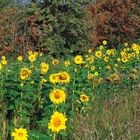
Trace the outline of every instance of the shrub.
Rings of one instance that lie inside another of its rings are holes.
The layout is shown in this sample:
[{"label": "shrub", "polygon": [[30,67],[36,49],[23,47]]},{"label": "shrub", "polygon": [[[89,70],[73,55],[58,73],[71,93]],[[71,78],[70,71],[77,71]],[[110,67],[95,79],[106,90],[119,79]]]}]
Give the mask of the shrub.
[{"label": "shrub", "polygon": [[140,26],[139,7],[140,2],[137,0],[99,0],[95,3],[91,4],[88,8],[88,21],[92,24],[93,28],[93,29],[91,32],[91,39],[94,44],[98,44],[100,40],[104,39],[114,41],[112,42],[116,42],[116,45],[120,43],[130,41],[130,42],[138,38],[140,32],[139,31]]}]

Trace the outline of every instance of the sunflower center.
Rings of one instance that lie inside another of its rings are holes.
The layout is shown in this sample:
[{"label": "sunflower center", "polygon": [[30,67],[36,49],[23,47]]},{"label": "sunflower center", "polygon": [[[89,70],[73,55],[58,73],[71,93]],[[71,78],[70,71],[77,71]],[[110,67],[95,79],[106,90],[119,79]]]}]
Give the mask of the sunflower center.
[{"label": "sunflower center", "polygon": [[53,121],[53,125],[56,127],[59,127],[61,124],[61,120],[59,118],[55,118],[54,123]]},{"label": "sunflower center", "polygon": [[48,67],[46,66],[42,66],[42,69],[48,69]]},{"label": "sunflower center", "polygon": [[54,74],[52,77],[53,80],[56,80],[56,76]]},{"label": "sunflower center", "polygon": [[85,96],[83,96],[82,99],[85,100],[88,98]]},{"label": "sunflower center", "polygon": [[18,133],[18,136],[22,137],[23,135],[23,133]]},{"label": "sunflower center", "polygon": [[27,70],[23,70],[22,72],[22,76],[24,76],[28,75],[28,71]]},{"label": "sunflower center", "polygon": [[59,78],[61,80],[66,80],[66,75],[62,74],[64,75],[60,75]]},{"label": "sunflower center", "polygon": [[60,93],[58,92],[57,91],[54,95],[55,99],[59,99],[60,97]]}]

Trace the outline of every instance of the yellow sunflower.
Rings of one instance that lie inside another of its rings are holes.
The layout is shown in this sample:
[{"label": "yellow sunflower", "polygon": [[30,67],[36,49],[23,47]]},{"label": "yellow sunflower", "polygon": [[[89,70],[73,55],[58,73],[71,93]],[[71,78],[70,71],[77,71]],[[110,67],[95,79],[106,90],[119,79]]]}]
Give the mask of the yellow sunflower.
[{"label": "yellow sunflower", "polygon": [[27,68],[22,68],[20,74],[20,78],[23,80],[27,79],[30,75],[31,74],[31,70],[30,70]]},{"label": "yellow sunflower", "polygon": [[101,58],[102,56],[102,52],[100,51],[96,51],[95,54],[96,57]]},{"label": "yellow sunflower", "polygon": [[109,57],[104,57],[104,61],[107,62],[109,61]]},{"label": "yellow sunflower", "polygon": [[116,50],[115,49],[111,49],[111,53],[114,57]]},{"label": "yellow sunflower", "polygon": [[126,55],[126,52],[123,51],[120,53],[122,57],[126,57],[127,53]]},{"label": "yellow sunflower", "polygon": [[88,57],[87,61],[88,60],[90,64],[94,62],[94,56],[93,55],[89,57]]},{"label": "yellow sunflower", "polygon": [[117,74],[113,74],[109,77],[111,77],[111,79],[115,80],[119,80],[118,79],[119,76]]},{"label": "yellow sunflower", "polygon": [[104,39],[102,43],[104,44],[102,45],[104,45],[108,44],[107,43],[106,39],[105,41]]},{"label": "yellow sunflower", "polygon": [[22,56],[18,56],[17,60],[18,58],[18,61],[22,62],[20,61],[23,61],[23,57]]},{"label": "yellow sunflower", "polygon": [[52,103],[53,102],[55,104],[60,104],[64,102],[65,102],[66,98],[66,92],[65,94],[64,90],[58,89],[56,89],[52,91],[51,92],[49,96]]},{"label": "yellow sunflower", "polygon": [[81,102],[88,102],[89,101],[89,97],[87,95],[83,94],[81,94],[80,97]]},{"label": "yellow sunflower", "polygon": [[57,76],[58,78],[58,82],[63,83],[69,83],[70,81],[70,75],[66,72],[60,72],[60,74],[59,72]]},{"label": "yellow sunflower", "polygon": [[124,42],[124,46],[127,47],[128,45],[127,41],[125,44]]},{"label": "yellow sunflower", "polygon": [[18,128],[20,129],[16,129],[12,132],[11,136],[15,139],[13,140],[28,140],[28,137],[27,130],[22,128]]},{"label": "yellow sunflower", "polygon": [[80,55],[78,55],[74,57],[74,63],[77,64],[82,64],[83,60],[82,56]]},{"label": "yellow sunflower", "polygon": [[99,47],[99,50],[102,50],[104,48],[101,44]]},{"label": "yellow sunflower", "polygon": [[48,81],[45,79],[41,79],[40,83],[43,84],[44,84]]},{"label": "yellow sunflower", "polygon": [[107,68],[106,69],[110,70],[111,68],[109,65],[105,67]]},{"label": "yellow sunflower", "polygon": [[88,49],[88,53],[91,53],[93,51],[90,49]]},{"label": "yellow sunflower", "polygon": [[122,60],[119,58],[117,58],[117,61],[120,62]]},{"label": "yellow sunflower", "polygon": [[115,63],[114,66],[117,67],[118,67],[118,64]]},{"label": "yellow sunflower", "polygon": [[96,77],[100,74],[96,71],[94,74]]},{"label": "yellow sunflower", "polygon": [[41,72],[44,74],[48,72],[49,68],[49,64],[42,62],[40,65]]},{"label": "yellow sunflower", "polygon": [[128,62],[128,61],[127,57],[122,57],[122,62],[124,63]]},{"label": "yellow sunflower", "polygon": [[34,53],[31,51],[28,52],[29,56],[30,55]]},{"label": "yellow sunflower", "polygon": [[2,60],[5,60],[7,58],[4,56],[2,56]]},{"label": "yellow sunflower", "polygon": [[34,55],[37,56],[38,56],[38,52],[35,52]]},{"label": "yellow sunflower", "polygon": [[53,59],[52,62],[53,65],[58,65],[59,64],[59,60],[57,59]]},{"label": "yellow sunflower", "polygon": [[8,62],[4,59],[0,62],[4,65],[8,64],[6,63]]},{"label": "yellow sunflower", "polygon": [[137,55],[134,53],[135,52],[131,53],[131,57],[135,57]]},{"label": "yellow sunflower", "polygon": [[30,54],[28,58],[30,62],[34,62],[36,59],[36,55],[34,54]]},{"label": "yellow sunflower", "polygon": [[106,53],[108,55],[112,54],[111,53],[111,50],[107,50]]},{"label": "yellow sunflower", "polygon": [[50,82],[53,83],[57,83],[58,81],[58,74],[51,74],[49,77]]},{"label": "yellow sunflower", "polygon": [[136,51],[138,48],[138,44],[134,43],[132,45],[132,50]]},{"label": "yellow sunflower", "polygon": [[59,131],[67,129],[66,128],[66,123],[67,119],[64,114],[58,112],[54,112],[52,116],[51,117],[50,122],[48,124],[48,130],[49,128],[52,132],[56,133],[59,133]]},{"label": "yellow sunflower", "polygon": [[128,52],[129,51],[132,50],[130,48],[126,48]]},{"label": "yellow sunflower", "polygon": [[87,77],[88,80],[92,80],[94,78],[94,74],[88,74]]},{"label": "yellow sunflower", "polygon": [[64,64],[67,68],[70,64],[70,61],[65,61]]},{"label": "yellow sunflower", "polygon": [[95,70],[95,66],[91,66],[90,70],[92,71]]}]

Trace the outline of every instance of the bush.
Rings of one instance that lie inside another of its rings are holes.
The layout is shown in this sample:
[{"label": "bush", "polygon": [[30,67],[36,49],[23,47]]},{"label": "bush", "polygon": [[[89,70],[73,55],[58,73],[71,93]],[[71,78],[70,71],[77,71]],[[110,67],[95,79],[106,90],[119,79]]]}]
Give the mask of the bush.
[{"label": "bush", "polygon": [[99,0],[95,3],[91,4],[87,10],[88,12],[88,21],[92,24],[93,28],[92,32],[91,33],[91,39],[94,44],[98,44],[100,40],[104,39],[109,40],[110,40],[116,43],[116,45],[120,43],[130,41],[130,42],[133,41],[138,38],[140,32],[139,31],[140,26],[139,21],[140,20],[139,13],[139,6],[140,2],[137,0]]}]

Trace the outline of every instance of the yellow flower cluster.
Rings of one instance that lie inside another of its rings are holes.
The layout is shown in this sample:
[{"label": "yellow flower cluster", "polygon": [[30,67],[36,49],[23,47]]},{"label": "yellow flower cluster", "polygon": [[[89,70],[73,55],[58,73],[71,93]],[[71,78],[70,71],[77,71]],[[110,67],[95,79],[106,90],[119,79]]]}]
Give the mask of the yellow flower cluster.
[{"label": "yellow flower cluster", "polygon": [[0,65],[0,72],[2,69],[2,65],[6,65],[7,63],[6,57],[4,56],[2,56],[2,59]]},{"label": "yellow flower cluster", "polygon": [[36,59],[38,55],[38,53],[36,52],[32,53],[34,52],[30,51],[29,51],[28,55],[29,54],[28,58],[30,62],[32,62],[36,61]]},{"label": "yellow flower cluster", "polygon": [[50,82],[55,83],[69,83],[70,81],[70,75],[66,72],[61,72],[59,73],[51,74],[49,78]]}]

